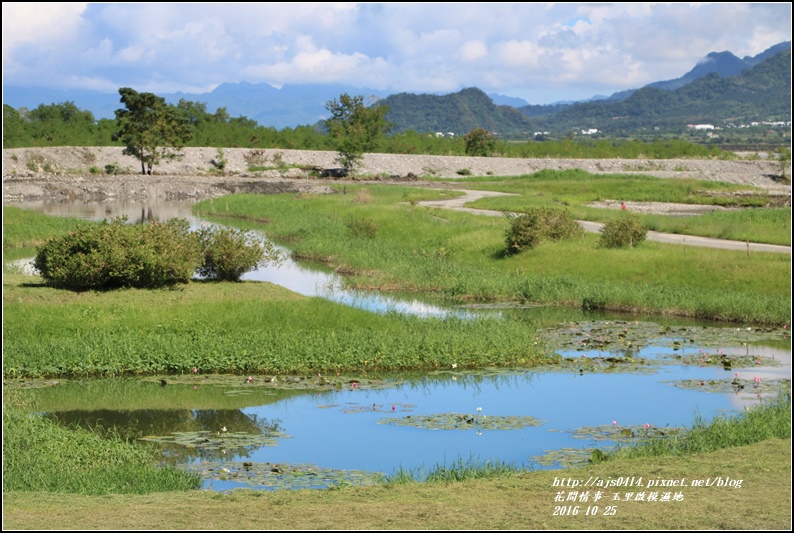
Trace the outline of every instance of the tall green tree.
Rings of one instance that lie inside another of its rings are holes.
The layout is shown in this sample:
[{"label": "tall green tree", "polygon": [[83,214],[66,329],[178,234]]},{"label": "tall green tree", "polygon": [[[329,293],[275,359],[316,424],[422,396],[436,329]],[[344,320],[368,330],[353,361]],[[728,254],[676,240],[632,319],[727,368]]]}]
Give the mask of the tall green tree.
[{"label": "tall green tree", "polygon": [[492,155],[496,147],[496,140],[490,132],[483,128],[475,128],[468,133],[464,138],[465,142],[465,151],[468,156],[480,156],[487,157]]},{"label": "tall green tree", "polygon": [[3,104],[3,148],[10,148],[23,146],[25,142],[30,142],[29,135],[26,127],[28,123],[17,110],[7,104]]},{"label": "tall green tree", "polygon": [[113,136],[113,140],[122,142],[125,146],[123,154],[137,157],[141,163],[141,173],[146,174],[146,164],[156,165],[161,159],[170,159],[179,157],[178,151],[192,138],[192,130],[189,120],[182,111],[171,105],[166,104],[165,99],[151,93],[140,93],[130,88],[122,88],[118,90],[125,108],[115,110],[117,129]]},{"label": "tall green tree", "polygon": [[390,108],[381,105],[367,106],[362,95],[353,97],[343,93],[339,98],[326,103],[326,109],[331,113],[331,117],[325,121],[338,153],[337,161],[349,172],[361,163],[364,153],[375,149],[381,139],[392,126],[385,118]]}]

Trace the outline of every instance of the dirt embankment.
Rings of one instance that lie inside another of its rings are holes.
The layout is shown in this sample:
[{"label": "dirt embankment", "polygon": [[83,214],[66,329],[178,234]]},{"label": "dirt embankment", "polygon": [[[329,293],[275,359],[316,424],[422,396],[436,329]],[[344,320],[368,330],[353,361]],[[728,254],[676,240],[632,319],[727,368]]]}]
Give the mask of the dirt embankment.
[{"label": "dirt embankment", "polygon": [[[28,200],[65,201],[101,201],[109,199],[195,199],[215,197],[235,192],[327,192],[328,179],[315,179],[313,170],[338,167],[335,153],[326,151],[193,148],[183,149],[181,158],[156,165],[153,175],[140,175],[140,163],[117,147],[55,147],[3,149],[3,203]],[[451,182],[463,176],[506,176],[527,174],[546,169],[562,170],[576,168],[593,173],[630,173],[664,177],[685,177],[745,184],[785,197],[791,194],[790,182],[780,180],[780,164],[774,161],[756,160],[715,160],[527,159],[387,154],[366,154],[357,176],[380,181],[419,180],[423,175],[447,179]],[[105,173],[106,166],[114,166],[124,173],[111,175]],[[251,167],[273,169],[250,172]]]}]

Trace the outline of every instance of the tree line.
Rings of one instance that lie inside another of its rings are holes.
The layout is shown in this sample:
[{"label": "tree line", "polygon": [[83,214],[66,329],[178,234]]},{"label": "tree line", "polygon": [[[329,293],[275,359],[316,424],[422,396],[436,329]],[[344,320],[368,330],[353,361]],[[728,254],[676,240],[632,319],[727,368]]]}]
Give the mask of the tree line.
[{"label": "tree line", "polygon": [[279,130],[263,126],[244,116],[233,118],[223,106],[210,113],[205,103],[182,99],[176,104],[167,104],[163,98],[150,93],[139,93],[127,87],[119,90],[121,107],[117,110],[115,119],[96,119],[90,111],[78,109],[73,102],[42,104],[31,110],[4,105],[3,148],[62,146],[123,146],[127,154],[137,157],[141,163],[141,172],[161,158],[174,156],[174,151],[183,147],[266,148],[338,151],[340,165],[352,170],[365,152],[403,154],[520,157],[630,158],[727,157],[718,147],[701,145],[677,139],[657,139],[650,141],[631,139],[578,139],[511,141],[503,140],[483,127],[475,127],[466,135],[446,137],[410,130],[397,132],[387,120],[389,107],[381,105],[367,105],[361,97],[344,94],[327,104],[330,118],[315,124]]}]

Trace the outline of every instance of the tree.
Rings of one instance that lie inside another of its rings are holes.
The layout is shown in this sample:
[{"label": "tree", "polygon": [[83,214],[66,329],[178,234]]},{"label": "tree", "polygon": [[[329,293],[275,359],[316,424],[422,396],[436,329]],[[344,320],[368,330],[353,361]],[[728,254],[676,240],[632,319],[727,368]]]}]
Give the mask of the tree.
[{"label": "tree", "polygon": [[156,165],[161,158],[171,159],[179,156],[178,152],[192,137],[191,125],[182,111],[166,103],[164,98],[148,93],[139,93],[130,88],[120,88],[119,92],[126,109],[115,110],[117,129],[112,138],[125,144],[123,154],[138,157],[141,163],[141,173],[146,174],[146,164]]},{"label": "tree", "polygon": [[29,135],[27,131],[27,122],[19,112],[7,104],[3,104],[3,144],[4,148],[22,146],[24,141],[29,141]]},{"label": "tree", "polygon": [[327,102],[326,109],[331,113],[331,117],[325,121],[338,153],[337,161],[349,172],[356,166],[360,164],[365,152],[374,150],[377,146],[379,141],[392,126],[384,117],[390,109],[386,106],[366,106],[362,96],[351,97],[347,94],[342,94],[339,99]]},{"label": "tree", "polygon": [[483,128],[475,128],[466,135],[464,136],[465,144],[465,151],[467,155],[474,156],[482,156],[487,157],[491,155],[495,149],[496,145],[496,141],[494,137],[490,132]]}]

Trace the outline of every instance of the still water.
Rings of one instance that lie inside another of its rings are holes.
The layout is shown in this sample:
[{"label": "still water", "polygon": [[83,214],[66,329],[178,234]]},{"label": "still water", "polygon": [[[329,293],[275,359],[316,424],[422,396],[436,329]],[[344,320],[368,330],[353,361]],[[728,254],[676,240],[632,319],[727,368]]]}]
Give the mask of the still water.
[{"label": "still water", "polygon": [[[533,468],[557,468],[586,458],[594,447],[602,450],[644,434],[656,435],[691,425],[697,415],[707,420],[722,413],[735,413],[773,393],[780,381],[791,379],[791,347],[788,335],[751,328],[702,327],[691,322],[660,326],[635,317],[595,316],[568,310],[560,327],[547,335],[559,342],[557,353],[577,361],[555,371],[508,370],[469,372],[452,368],[431,374],[356,377],[302,376],[293,383],[273,382],[271,376],[210,377],[200,375],[169,377],[165,387],[156,377],[146,381],[122,379],[64,383],[37,391],[44,412],[64,423],[93,427],[114,427],[123,435],[162,442],[168,460],[203,473],[207,489],[328,486],[341,481],[366,483],[368,473],[394,474],[400,469],[417,473],[462,461],[495,461]],[[302,294],[324,297],[377,312],[388,310],[434,315],[463,312],[409,299],[399,299],[342,290],[338,279],[332,274],[287,261],[279,267],[268,267],[245,275],[246,279],[274,282]],[[190,202],[164,202],[157,205],[18,205],[47,213],[92,218],[127,215],[130,220],[181,217],[198,226],[203,222],[190,214]],[[622,328],[642,332],[644,343],[631,357],[644,364],[608,365],[609,358],[625,358],[626,352],[606,345],[592,350],[575,341],[590,329],[613,333]],[[546,314],[543,308],[469,310],[465,312]],[[727,356],[736,362],[728,368],[705,362]],[[571,449],[582,452],[551,456],[545,452]],[[566,337],[568,324],[577,324],[575,333]]]}]

